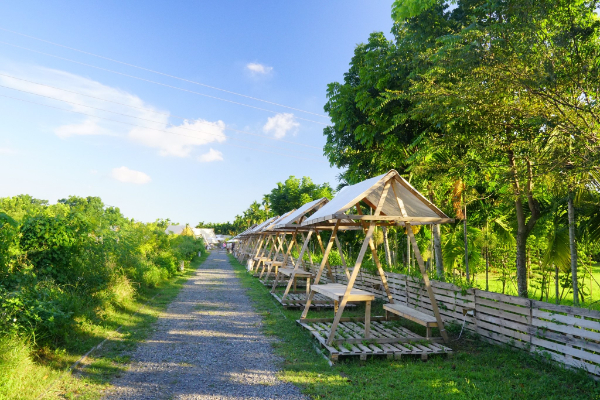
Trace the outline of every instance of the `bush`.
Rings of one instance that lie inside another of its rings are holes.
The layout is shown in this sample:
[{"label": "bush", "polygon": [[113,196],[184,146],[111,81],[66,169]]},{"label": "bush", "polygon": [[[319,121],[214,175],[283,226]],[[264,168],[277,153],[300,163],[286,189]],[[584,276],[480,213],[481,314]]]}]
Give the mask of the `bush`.
[{"label": "bush", "polygon": [[12,198],[0,198],[0,335],[18,335],[23,338],[31,338],[33,344],[53,347],[62,343],[74,327],[76,319],[102,319],[109,307],[124,307],[140,287],[154,287],[177,274],[179,262],[189,263],[203,246],[203,242],[190,236],[166,235],[166,222],[142,223],[125,218],[116,207],[107,207],[96,197],[61,199],[54,206],[26,195]]},{"label": "bush", "polygon": [[51,281],[41,281],[31,287],[25,286],[19,290],[10,292],[0,285],[0,333],[13,335],[17,334],[31,337],[35,344],[56,344],[62,340],[74,323],[72,316],[72,297]]}]

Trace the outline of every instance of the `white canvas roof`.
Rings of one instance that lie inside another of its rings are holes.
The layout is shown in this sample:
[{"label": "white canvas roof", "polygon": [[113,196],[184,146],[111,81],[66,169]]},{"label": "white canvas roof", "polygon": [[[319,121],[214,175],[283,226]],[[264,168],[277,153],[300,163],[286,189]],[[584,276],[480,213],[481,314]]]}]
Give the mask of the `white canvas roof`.
[{"label": "white canvas roof", "polygon": [[246,234],[255,234],[261,232],[264,227],[265,227],[278,217],[273,217],[269,219],[249,230]]},{"label": "white canvas roof", "polygon": [[301,219],[307,213],[311,211],[317,207],[323,204],[327,203],[328,199],[324,197],[323,198],[317,199],[303,205],[301,207],[285,216],[275,223],[274,229],[279,229],[284,228],[291,224],[298,224],[298,227]]},{"label": "white canvas roof", "polygon": [[182,233],[185,230],[186,226],[187,225],[169,225],[164,232],[168,234],[171,233],[178,235]]},{"label": "white canvas roof", "polygon": [[[344,188],[328,203],[320,209],[308,219],[302,223],[302,226],[315,224],[322,221],[335,219],[363,199],[376,207],[386,182],[391,179],[394,191],[390,186],[383,206],[381,215],[403,217],[394,193],[403,201],[408,217],[448,218],[444,213],[423,196],[395,171],[391,170],[387,173]],[[429,222],[415,222],[410,224],[424,224]]]},{"label": "white canvas roof", "polygon": [[279,217],[276,217],[276,219],[263,228],[262,232],[268,231],[272,231],[280,222],[280,221],[284,219],[292,213],[295,211],[293,210],[291,210]]}]

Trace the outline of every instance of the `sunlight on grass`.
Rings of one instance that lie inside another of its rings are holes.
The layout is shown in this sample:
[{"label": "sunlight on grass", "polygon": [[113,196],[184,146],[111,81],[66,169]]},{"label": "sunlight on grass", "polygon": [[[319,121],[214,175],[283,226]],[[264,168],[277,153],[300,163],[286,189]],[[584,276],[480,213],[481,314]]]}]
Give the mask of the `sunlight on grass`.
[{"label": "sunlight on grass", "polygon": [[[455,353],[453,358],[434,356],[424,363],[418,358],[404,357],[400,360],[372,357],[365,362],[354,359],[343,360],[331,368],[322,355],[317,353],[312,337],[294,322],[300,317],[301,310],[283,309],[271,296],[268,289],[255,278],[251,277],[234,258],[229,257],[255,308],[264,318],[262,331],[279,339],[273,345],[276,353],[283,358],[279,375],[282,380],[293,383],[301,387],[304,393],[316,399],[433,399],[445,397],[456,399],[481,399],[494,398],[567,399],[600,398],[600,384],[583,373],[567,370],[525,353],[507,348],[488,344],[468,335],[459,341],[449,344]],[[424,334],[420,325],[403,320],[394,323],[405,327],[419,334]],[[309,311],[309,318],[333,317],[333,310]],[[343,315],[364,316],[364,308],[359,306]],[[373,303],[373,315],[381,315],[382,301]],[[459,332],[454,332],[453,340]]]}]

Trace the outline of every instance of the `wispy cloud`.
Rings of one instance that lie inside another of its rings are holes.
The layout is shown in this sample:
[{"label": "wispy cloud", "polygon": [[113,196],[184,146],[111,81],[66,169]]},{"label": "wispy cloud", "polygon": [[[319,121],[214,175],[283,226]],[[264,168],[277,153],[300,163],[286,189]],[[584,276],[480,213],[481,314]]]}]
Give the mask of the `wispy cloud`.
[{"label": "wispy cloud", "polygon": [[211,148],[207,153],[201,155],[198,159],[201,162],[223,161],[223,155],[221,151],[215,150]]},{"label": "wispy cloud", "polygon": [[150,182],[151,180],[150,176],[149,176],[143,172],[130,169],[124,166],[112,169],[111,176],[115,179],[121,182],[127,183],[140,184],[145,184]]},{"label": "wispy cloud", "polygon": [[295,119],[294,115],[290,113],[280,113],[273,117],[269,117],[267,123],[263,127],[263,131],[268,134],[272,134],[275,138],[280,139],[286,136],[287,133],[290,132],[294,133],[300,125]]},{"label": "wispy cloud", "polygon": [[251,74],[256,75],[266,75],[270,74],[273,70],[273,67],[272,67],[257,63],[247,63],[246,68]]},{"label": "wispy cloud", "polygon": [[[90,116],[72,114],[71,122],[58,126],[54,131],[56,135],[64,139],[75,136],[86,135],[112,135],[127,138],[136,143],[158,149],[159,154],[163,156],[189,157],[195,147],[207,144],[224,142],[227,138],[223,132],[225,125],[222,121],[211,122],[201,119],[186,121],[174,125],[170,123],[170,113],[152,106],[131,93],[105,85],[84,77],[58,70],[34,66],[20,66],[17,72],[0,72],[47,85],[72,91],[68,92],[0,75],[0,83],[18,89],[71,102],[67,103],[31,96],[34,101],[43,102],[73,111],[85,113]],[[122,121],[139,126],[130,126],[107,121],[99,117]],[[129,118],[115,113],[130,115],[137,118]],[[98,110],[91,107],[112,111],[108,112]]]}]

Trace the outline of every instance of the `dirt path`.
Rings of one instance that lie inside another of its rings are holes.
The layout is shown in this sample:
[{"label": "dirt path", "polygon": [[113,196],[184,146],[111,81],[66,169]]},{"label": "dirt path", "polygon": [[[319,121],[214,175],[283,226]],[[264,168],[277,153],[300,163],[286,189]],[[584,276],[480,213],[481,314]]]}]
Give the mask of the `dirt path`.
[{"label": "dirt path", "polygon": [[214,250],[209,257],[184,286],[178,296],[156,323],[155,333],[132,354],[132,363],[127,372],[113,382],[114,387],[107,391],[105,399],[263,399],[277,398],[298,399],[304,398],[296,386],[279,381],[276,376],[277,359],[272,352],[271,343],[273,339],[265,336],[260,332],[261,318],[253,309],[225,253]]}]

